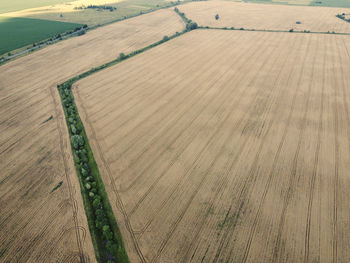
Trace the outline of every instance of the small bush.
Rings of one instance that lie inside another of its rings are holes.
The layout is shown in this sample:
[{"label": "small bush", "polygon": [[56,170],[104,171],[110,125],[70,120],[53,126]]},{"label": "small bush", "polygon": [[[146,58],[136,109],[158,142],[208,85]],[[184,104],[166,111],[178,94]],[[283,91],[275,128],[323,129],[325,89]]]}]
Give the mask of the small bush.
[{"label": "small bush", "polygon": [[71,131],[73,134],[77,134],[77,130],[75,126],[73,124],[69,127],[71,127]]},{"label": "small bush", "polygon": [[100,208],[101,206],[101,197],[97,195],[96,196],[92,204],[94,208]]},{"label": "small bush", "polygon": [[294,29],[290,29],[289,32],[294,32]]},{"label": "small bush", "polygon": [[199,28],[198,27],[197,23],[193,22],[189,22],[188,24],[187,22],[186,29],[189,31]]},{"label": "small bush", "polygon": [[78,135],[74,135],[72,136],[71,137],[71,141],[73,148],[77,150],[84,145],[84,140],[82,136]]},{"label": "small bush", "polygon": [[78,36],[81,36],[85,34],[87,32],[84,30],[82,30],[78,32]]},{"label": "small bush", "polygon": [[120,53],[119,55],[119,59],[122,60],[123,60],[127,57],[126,56],[124,53]]},{"label": "small bush", "polygon": [[107,241],[106,245],[107,251],[111,253],[118,248],[116,248],[116,244],[115,244],[111,241]]},{"label": "small bush", "polygon": [[217,13],[215,16],[216,21],[217,20],[219,19],[219,15]]}]

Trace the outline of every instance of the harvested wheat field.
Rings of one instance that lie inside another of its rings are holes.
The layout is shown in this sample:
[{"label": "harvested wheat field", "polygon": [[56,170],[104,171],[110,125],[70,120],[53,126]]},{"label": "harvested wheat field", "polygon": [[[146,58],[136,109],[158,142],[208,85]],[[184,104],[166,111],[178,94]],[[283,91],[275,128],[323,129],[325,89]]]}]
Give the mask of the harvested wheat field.
[{"label": "harvested wheat field", "polygon": [[347,36],[320,34],[304,34],[209,30],[196,30],[78,82],[74,89],[76,100],[117,219],[123,235],[131,262],[291,262],[348,262],[350,258],[350,243],[348,197],[350,186],[349,96],[350,44]]},{"label": "harvested wheat field", "polygon": [[56,85],[77,74],[116,58],[120,52],[128,52],[143,47],[161,39],[164,35],[183,30],[183,23],[173,11],[162,10],[92,31],[81,37],[73,38],[48,47],[39,51],[6,64],[0,67],[0,197],[0,262],[94,262],[95,258],[80,192],[79,184],[72,159],[68,134]]},{"label": "harvested wheat field", "polygon": [[[350,9],[307,6],[295,6],[264,4],[260,4],[218,1],[210,1],[208,2],[195,2],[179,6],[179,10],[185,13],[186,16],[196,22],[201,26],[222,27],[229,27],[264,30],[288,30],[293,29],[299,31],[309,30],[315,32],[325,32],[350,33],[350,24],[336,17],[337,14],[346,13],[350,11]],[[215,19],[215,14],[219,14],[219,20]]]}]

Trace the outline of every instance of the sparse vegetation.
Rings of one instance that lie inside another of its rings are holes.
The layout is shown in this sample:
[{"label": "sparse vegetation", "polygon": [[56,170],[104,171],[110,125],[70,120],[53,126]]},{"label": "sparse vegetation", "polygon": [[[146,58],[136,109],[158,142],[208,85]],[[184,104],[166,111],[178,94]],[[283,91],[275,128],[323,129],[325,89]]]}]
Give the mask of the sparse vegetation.
[{"label": "sparse vegetation", "polygon": [[216,20],[220,19],[219,18],[219,14],[216,14],[215,17]]}]

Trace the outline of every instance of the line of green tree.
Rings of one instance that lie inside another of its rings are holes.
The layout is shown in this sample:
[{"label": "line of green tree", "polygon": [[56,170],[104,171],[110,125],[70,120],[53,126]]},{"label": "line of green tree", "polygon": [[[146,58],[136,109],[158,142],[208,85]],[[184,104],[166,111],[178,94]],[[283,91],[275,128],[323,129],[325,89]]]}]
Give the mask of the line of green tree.
[{"label": "line of green tree", "polygon": [[95,161],[82,123],[77,110],[71,88],[73,83],[67,82],[58,86],[58,88],[65,114],[67,126],[69,131],[71,146],[77,174],[79,178],[81,191],[83,198],[90,231],[95,249],[96,257],[99,262],[106,262],[110,263],[115,262],[129,262],[124,246],[122,238],[119,230],[111,207],[100,175]]},{"label": "line of green tree", "polygon": [[128,263],[129,259],[125,250],[121,234],[115,219],[106,191],[90,146],[88,140],[85,130],[77,109],[72,91],[72,86],[75,82],[92,74],[114,65],[157,46],[181,35],[189,31],[187,27],[181,32],[177,32],[170,36],[164,36],[163,39],[148,46],[132,52],[128,54],[120,53],[118,57],[114,60],[78,75],[57,86],[60,96],[65,115],[66,122],[70,137],[71,147],[77,174],[80,182],[80,186],[90,231],[95,251],[96,259],[100,262],[106,262],[110,263],[115,262]]},{"label": "line of green tree", "polygon": [[350,23],[350,19],[348,19],[346,18],[346,14],[344,13],[340,14],[338,14],[335,16],[345,21]]},{"label": "line of green tree", "polygon": [[189,31],[193,30],[198,28],[198,24],[195,22],[194,22],[186,17],[184,13],[180,11],[176,6],[174,9],[174,10],[182,19],[185,22],[186,26],[186,30]]}]

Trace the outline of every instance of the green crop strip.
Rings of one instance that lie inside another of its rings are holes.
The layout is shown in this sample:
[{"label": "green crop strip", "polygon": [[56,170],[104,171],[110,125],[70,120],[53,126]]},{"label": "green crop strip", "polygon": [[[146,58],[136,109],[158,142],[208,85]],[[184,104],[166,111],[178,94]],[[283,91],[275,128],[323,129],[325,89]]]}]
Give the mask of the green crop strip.
[{"label": "green crop strip", "polygon": [[192,23],[192,21],[186,20],[186,29],[171,36],[166,36],[161,40],[141,49],[132,52],[126,55],[121,53],[117,59],[102,65],[76,76],[57,86],[59,92],[69,134],[76,171],[79,179],[81,192],[85,210],[97,261],[110,263],[115,262],[127,263],[129,260],[124,246],[122,237],[112,210],[97,164],[95,160],[82,122],[73,96],[72,87],[75,82],[92,74],[114,65],[139,54],[186,33],[193,29],[187,25]]}]

